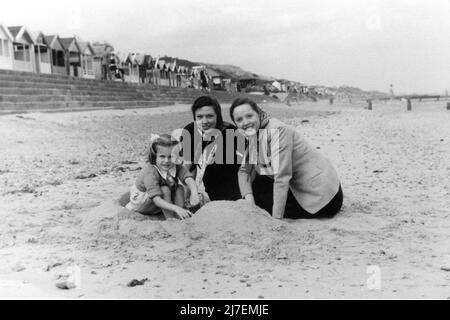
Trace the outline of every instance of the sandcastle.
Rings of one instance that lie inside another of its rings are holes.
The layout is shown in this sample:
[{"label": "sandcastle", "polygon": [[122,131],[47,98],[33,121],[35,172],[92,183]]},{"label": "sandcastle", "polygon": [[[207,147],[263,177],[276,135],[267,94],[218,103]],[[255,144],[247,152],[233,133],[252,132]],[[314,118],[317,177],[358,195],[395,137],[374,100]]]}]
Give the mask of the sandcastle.
[{"label": "sandcastle", "polygon": [[185,220],[166,221],[157,216],[147,216],[128,211],[117,201],[106,202],[86,213],[82,223],[83,231],[100,236],[126,235],[157,238],[166,237],[184,238],[196,241],[203,239],[210,241],[215,241],[239,243],[244,243],[258,239],[268,238],[270,234],[275,233],[292,231],[287,223],[274,219],[265,211],[243,200],[236,201],[213,201],[200,208],[194,216]]}]

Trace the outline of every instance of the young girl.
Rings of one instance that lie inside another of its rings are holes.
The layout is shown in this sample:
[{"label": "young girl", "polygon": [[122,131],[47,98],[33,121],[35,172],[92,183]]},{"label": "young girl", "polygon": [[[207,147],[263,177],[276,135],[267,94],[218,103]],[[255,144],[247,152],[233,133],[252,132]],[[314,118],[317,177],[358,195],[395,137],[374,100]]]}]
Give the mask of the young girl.
[{"label": "young girl", "polygon": [[199,200],[197,186],[193,178],[192,174],[181,165],[177,165],[174,161],[175,155],[174,149],[178,142],[173,140],[169,134],[164,134],[155,137],[151,144],[148,159],[148,164],[140,173],[135,184],[131,187],[130,200],[126,207],[127,209],[148,215],[157,214],[162,210],[166,219],[177,218],[184,219],[189,217],[193,214],[188,210],[184,208],[185,200],[185,193],[183,185],[187,185],[190,192],[190,203],[193,208],[199,205]]}]

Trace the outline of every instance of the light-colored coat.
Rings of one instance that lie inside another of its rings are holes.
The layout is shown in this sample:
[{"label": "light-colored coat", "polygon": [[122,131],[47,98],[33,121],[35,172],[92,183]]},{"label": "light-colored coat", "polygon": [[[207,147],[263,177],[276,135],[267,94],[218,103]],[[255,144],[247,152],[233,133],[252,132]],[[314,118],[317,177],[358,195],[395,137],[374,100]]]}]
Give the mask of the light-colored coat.
[{"label": "light-colored coat", "polygon": [[273,203],[272,216],[279,218],[283,218],[289,188],[300,205],[307,211],[312,214],[316,213],[330,202],[338,191],[340,182],[336,171],[328,159],[307,142],[296,129],[276,119],[271,118],[264,130],[260,130],[259,141],[260,148],[256,164],[250,160],[242,164],[238,174],[239,186],[243,197],[252,193],[251,183],[256,173],[269,176],[274,179],[273,194]]}]

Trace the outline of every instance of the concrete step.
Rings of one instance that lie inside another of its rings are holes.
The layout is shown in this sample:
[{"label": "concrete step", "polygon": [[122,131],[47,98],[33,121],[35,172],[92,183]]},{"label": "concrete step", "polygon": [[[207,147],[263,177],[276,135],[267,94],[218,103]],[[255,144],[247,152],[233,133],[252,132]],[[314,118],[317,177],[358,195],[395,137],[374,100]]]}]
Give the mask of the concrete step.
[{"label": "concrete step", "polygon": [[168,101],[176,99],[176,98],[171,99],[169,98],[154,96],[156,97],[144,97],[141,95],[115,95],[117,96],[109,95],[88,95],[82,94],[78,95],[68,94],[66,95],[0,95],[0,102],[26,102],[65,101],[133,101],[137,100],[154,101]]},{"label": "concrete step", "polygon": [[29,82],[31,83],[23,82],[0,82],[0,88],[10,88],[8,89],[15,88],[20,89],[24,88],[43,89],[51,89],[74,90],[93,90],[101,92],[138,92],[135,90],[124,87],[119,88],[107,87],[100,87],[90,86],[75,84],[64,84],[60,83],[50,84],[35,82]]},{"label": "concrete step", "polygon": [[[56,86],[52,85],[47,87],[43,87],[42,85],[33,86],[33,85],[19,87],[10,85],[8,86],[0,86],[0,94],[18,94],[22,95],[33,94],[55,94],[62,93],[67,94],[71,92],[74,93],[82,92],[90,94],[93,94],[101,92],[108,92],[108,94],[123,94],[127,93],[153,95],[169,95],[178,94],[185,95],[175,90],[170,91],[163,90],[165,91],[160,90],[157,88],[150,88],[139,90],[135,90],[127,88],[116,88],[98,89],[94,87],[86,87],[60,86]],[[199,91],[191,92],[185,94],[187,95],[200,95]]]},{"label": "concrete step", "polygon": [[5,82],[10,83],[39,83],[51,85],[56,84],[67,84],[85,86],[95,87],[124,88],[122,87],[131,88],[135,88],[139,87],[139,83],[137,85],[125,82],[101,81],[91,80],[67,79],[48,79],[30,78],[10,77],[0,76],[0,84]]},{"label": "concrete step", "polygon": [[[0,96],[16,95],[20,96],[37,95],[89,95],[94,96],[98,95],[119,96],[134,96],[138,95],[143,96],[143,94],[132,91],[110,91],[88,90],[69,89],[43,88],[32,88],[34,87],[26,88],[20,88],[0,87]],[[153,96],[150,93],[149,96]]]},{"label": "concrete step", "polygon": [[166,88],[149,86],[140,88],[139,90],[135,90],[135,88],[129,87],[126,85],[116,87],[100,86],[90,85],[92,86],[76,83],[56,83],[34,82],[10,81],[6,82],[0,82],[0,94],[4,93],[15,94],[13,93],[22,94],[21,90],[25,89],[32,90],[73,90],[78,91],[101,92],[124,93],[134,92],[137,93],[143,93],[163,95],[173,96],[174,95],[198,95],[199,91],[198,90],[186,91],[180,88],[172,88],[168,89]]},{"label": "concrete step", "polygon": [[[138,88],[143,86],[158,87],[154,85],[149,83],[132,83],[128,82],[107,80],[91,79],[82,78],[70,76],[54,74],[43,74],[28,72],[5,70],[0,69],[0,80],[10,81],[14,81],[31,82],[35,81],[43,83],[47,82],[50,83],[60,82],[61,83],[78,83],[88,85],[96,85],[117,86],[121,87],[125,86],[129,87]],[[165,86],[159,86],[162,87],[167,87]]]},{"label": "concrete step", "polygon": [[[116,108],[142,108],[169,105],[176,103],[191,104],[197,97],[208,94],[198,89],[161,86],[145,83],[140,84],[83,79],[60,75],[45,75],[22,72],[0,70],[0,114],[28,112],[36,111],[53,112],[89,110]],[[221,103],[228,103],[240,96],[247,96],[258,102],[265,100],[277,101],[266,96],[259,96],[242,93],[233,93],[221,91],[211,91],[210,95],[216,96]]]},{"label": "concrete step", "polygon": [[[56,84],[61,84],[84,87],[97,88],[112,88],[144,90],[160,90],[161,92],[165,92],[173,90],[182,90],[185,88],[162,86],[157,86],[147,83],[137,83],[121,82],[105,80],[100,80],[84,79],[69,77],[59,78],[56,76],[50,76],[43,78],[30,76],[4,75],[0,74],[0,86],[12,86],[16,84],[22,88],[24,83],[34,83],[47,84],[48,86],[52,86]],[[196,89],[188,89],[192,91]]]},{"label": "concrete step", "polygon": [[118,81],[107,80],[89,79],[69,76],[52,74],[41,74],[25,72],[5,72],[5,70],[0,70],[0,80],[9,81],[28,81],[49,82],[76,82],[88,84],[97,83],[107,83],[112,86],[116,85],[120,85],[139,86],[141,83],[133,83]]},{"label": "concrete step", "polygon": [[16,114],[20,114],[36,112],[51,113],[79,112],[95,110],[110,110],[117,109],[122,110],[129,109],[150,108],[166,106],[172,105],[174,104],[153,104],[151,103],[144,106],[140,105],[134,105],[131,103],[126,105],[118,106],[94,106],[72,107],[58,107],[46,108],[48,109],[43,108],[36,110],[25,109],[21,110],[9,109],[0,109],[0,115]]},{"label": "concrete step", "polygon": [[185,96],[176,94],[168,95],[159,95],[156,93],[149,94],[133,93],[124,93],[120,94],[114,93],[113,94],[101,92],[95,92],[89,93],[81,91],[76,92],[69,90],[65,92],[57,91],[52,94],[29,94],[25,95],[21,94],[0,94],[0,101],[8,102],[47,101],[60,101],[83,100],[91,101],[106,100],[104,101],[113,100],[141,100],[164,101],[186,101],[191,104],[197,96]]},{"label": "concrete step", "polygon": [[18,103],[4,102],[0,102],[0,110],[5,112],[13,110],[18,111],[28,111],[45,110],[59,108],[82,108],[86,107],[113,108],[119,108],[132,106],[151,107],[168,105],[172,105],[174,103],[166,102],[157,102],[149,101],[138,100],[134,101],[105,101],[85,102],[87,101],[79,102],[72,101],[66,102],[24,102]]},{"label": "concrete step", "polygon": [[171,93],[186,94],[193,92],[196,94],[201,91],[194,89],[160,86],[156,86],[149,84],[137,84],[107,81],[75,79],[74,80],[70,78],[64,80],[52,79],[47,80],[25,79],[17,76],[6,81],[0,81],[0,88],[5,87],[12,88],[10,87],[26,88],[32,86],[29,84],[36,84],[37,87],[42,88],[67,88],[72,89],[77,88],[81,90],[87,89],[110,90],[114,89],[115,91],[120,90],[135,90],[144,92],[149,91],[158,91],[156,92],[171,94]]}]

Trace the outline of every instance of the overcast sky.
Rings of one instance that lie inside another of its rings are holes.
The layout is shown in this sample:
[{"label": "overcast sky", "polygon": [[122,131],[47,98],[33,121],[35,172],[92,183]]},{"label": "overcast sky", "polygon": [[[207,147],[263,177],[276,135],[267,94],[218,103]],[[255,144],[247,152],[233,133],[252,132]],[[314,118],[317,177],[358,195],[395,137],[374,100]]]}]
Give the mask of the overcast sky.
[{"label": "overcast sky", "polygon": [[2,1],[0,8],[0,22],[9,25],[25,25],[31,30],[40,30],[47,34],[57,33],[61,36],[77,35],[87,41],[108,40],[119,51],[148,53],[152,55],[168,55],[198,61],[221,64],[233,64],[255,73],[309,83],[333,86],[348,85],[388,92],[391,82],[396,93],[417,92],[433,92],[444,93],[447,88],[450,92],[450,0],[389,0],[385,1],[355,0],[314,1],[296,0],[247,1],[237,0],[166,0],[162,1],[144,0],[110,1],[94,0],[60,1],[48,0],[21,0],[17,1]]}]

